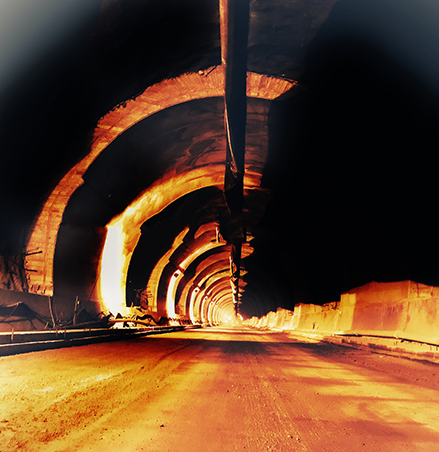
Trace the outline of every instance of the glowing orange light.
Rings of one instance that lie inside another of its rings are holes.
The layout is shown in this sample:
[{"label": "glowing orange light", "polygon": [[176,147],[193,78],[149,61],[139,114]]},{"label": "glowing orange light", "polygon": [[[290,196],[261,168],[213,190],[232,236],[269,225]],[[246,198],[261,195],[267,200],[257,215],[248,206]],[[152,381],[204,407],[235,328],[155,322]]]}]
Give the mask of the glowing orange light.
[{"label": "glowing orange light", "polygon": [[[108,309],[115,309],[116,304],[120,306],[125,304],[126,278],[131,257],[140,237],[140,227],[145,221],[161,211],[177,199],[191,192],[207,186],[223,186],[224,170],[222,164],[209,166],[209,171],[205,168],[190,170],[177,176],[169,173],[154,184],[127,207],[123,213],[113,219],[107,226],[109,232],[101,258],[101,269],[99,279],[99,284],[101,296]],[[107,240],[111,240],[112,244],[107,244]],[[119,286],[115,291],[116,281]],[[175,316],[175,309],[170,310]],[[118,301],[111,301],[117,297]],[[114,251],[117,246],[118,251]],[[118,253],[118,258],[114,255]],[[117,275],[116,280],[113,275]]]},{"label": "glowing orange light", "polygon": [[125,314],[125,296],[122,290],[123,285],[122,282],[124,276],[122,272],[123,265],[122,240],[121,228],[116,226],[107,226],[107,235],[104,247],[101,261],[100,286],[101,296],[106,307],[115,315],[118,313]]},{"label": "glowing orange light", "polygon": [[[145,118],[161,110],[180,103],[202,98],[224,96],[224,69],[220,65],[206,70],[202,77],[197,73],[184,74],[179,77],[163,81],[146,89],[141,95],[118,106],[102,118],[95,129],[90,153],[68,172],[49,196],[32,230],[27,249],[29,251],[40,249],[44,253],[28,255],[29,267],[39,271],[28,274],[31,292],[53,294],[53,264],[57,235],[65,209],[74,191],[84,183],[83,176],[93,162],[106,148],[113,141],[126,130]],[[272,100],[294,87],[298,83],[278,78],[247,72],[247,96]],[[261,170],[254,172],[253,168],[260,167],[259,160],[251,157],[253,150],[250,140],[245,177],[245,187],[256,187],[260,185]]]},{"label": "glowing orange light", "polygon": [[177,270],[171,278],[171,280],[168,286],[167,296],[166,301],[166,305],[167,315],[169,319],[175,317],[175,294],[178,284],[179,280],[183,277],[184,274],[178,270]]}]

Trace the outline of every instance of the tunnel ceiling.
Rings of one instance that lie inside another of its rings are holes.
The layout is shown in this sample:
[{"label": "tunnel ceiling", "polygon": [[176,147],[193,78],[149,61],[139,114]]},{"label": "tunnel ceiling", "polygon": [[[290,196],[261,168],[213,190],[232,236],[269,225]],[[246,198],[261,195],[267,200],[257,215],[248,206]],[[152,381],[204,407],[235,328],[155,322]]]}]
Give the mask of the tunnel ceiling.
[{"label": "tunnel ceiling", "polygon": [[[323,303],[339,299],[340,293],[371,281],[413,280],[439,285],[439,243],[436,225],[437,172],[434,159],[439,114],[437,6],[428,1],[358,0],[250,0],[247,71],[264,75],[268,93],[270,77],[291,82],[292,89],[271,99],[250,95],[247,105],[246,148],[246,175],[243,216],[238,221],[246,234],[243,251],[240,312],[246,317],[263,314],[278,307],[292,308],[297,302]],[[1,108],[0,255],[27,267],[23,255],[42,207],[65,174],[88,155],[98,121],[115,111],[123,118],[123,109],[167,80],[185,80],[184,73],[213,78],[221,63],[220,25],[218,1],[66,0],[63,7],[50,0],[39,1],[38,16],[32,2],[20,0],[21,12],[9,11],[18,26],[2,31],[11,44],[9,52],[0,53],[0,63],[8,70],[0,81]],[[128,304],[164,303],[174,289],[175,313],[188,316],[190,308],[209,296],[218,305],[230,303],[230,237],[237,228],[223,191],[226,150],[223,96],[208,94],[159,109],[120,131],[83,173],[80,186],[69,195],[57,236],[53,264],[54,295],[94,298],[107,225],[148,191],[162,188],[170,199],[143,215],[130,242],[125,295]],[[192,184],[172,198],[171,192],[183,173]]]}]

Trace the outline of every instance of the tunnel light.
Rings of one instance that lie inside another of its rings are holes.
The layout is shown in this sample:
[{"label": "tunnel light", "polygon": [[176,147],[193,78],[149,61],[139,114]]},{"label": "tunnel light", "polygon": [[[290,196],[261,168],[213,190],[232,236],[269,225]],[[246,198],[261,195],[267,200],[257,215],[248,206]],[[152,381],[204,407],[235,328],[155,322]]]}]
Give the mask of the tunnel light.
[{"label": "tunnel light", "polygon": [[176,271],[171,278],[170,282],[168,286],[166,301],[166,309],[168,318],[172,318],[175,317],[175,295],[179,280],[182,278],[183,274],[180,270],[176,270]]},{"label": "tunnel light", "polygon": [[[214,165],[209,167],[209,172],[204,168],[199,168],[188,171],[175,177],[170,175],[156,182],[135,200],[119,215],[111,220],[107,227],[107,237],[101,257],[101,270],[98,285],[101,289],[100,294],[105,304],[115,305],[112,299],[120,298],[122,305],[125,306],[126,277],[132,254],[137,244],[141,234],[140,227],[145,221],[165,208],[177,199],[189,193],[208,186],[222,186],[223,176],[223,165]],[[118,234],[117,245],[120,253],[120,257],[113,251],[107,251],[114,248],[115,238]],[[183,271],[192,260],[188,259],[180,264]],[[122,286],[115,291],[115,277]],[[170,312],[175,312],[175,307],[169,306]],[[201,254],[207,250],[201,249],[196,251]],[[108,270],[119,265],[119,270]],[[119,307],[120,303],[118,302],[117,311],[120,311]]]},{"label": "tunnel light", "polygon": [[214,303],[212,302],[210,302],[207,309],[207,320],[210,326],[211,325],[213,324],[212,316],[212,312],[214,307]]},{"label": "tunnel light", "polygon": [[201,320],[203,324],[207,322],[208,320],[205,315],[204,312],[204,305],[208,302],[209,298],[209,296],[207,295],[203,297],[199,307],[200,314],[201,316]]},{"label": "tunnel light", "polygon": [[196,322],[195,316],[194,313],[194,306],[196,294],[199,292],[199,287],[195,288],[191,295],[189,306],[189,316],[192,323],[195,324]]}]

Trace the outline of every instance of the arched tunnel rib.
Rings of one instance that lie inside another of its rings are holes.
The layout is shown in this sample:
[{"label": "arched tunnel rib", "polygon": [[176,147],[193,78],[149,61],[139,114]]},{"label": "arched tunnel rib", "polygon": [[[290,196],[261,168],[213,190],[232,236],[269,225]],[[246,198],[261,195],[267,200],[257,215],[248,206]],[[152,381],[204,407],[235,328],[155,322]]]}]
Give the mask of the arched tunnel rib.
[{"label": "arched tunnel rib", "polygon": [[[81,297],[92,298],[99,293],[98,259],[105,233],[104,225],[150,183],[152,187],[160,177],[172,182],[166,174],[166,165],[174,165],[177,172],[197,169],[197,177],[208,175],[207,185],[212,183],[212,163],[216,161],[221,164],[225,160],[221,150],[221,124],[211,119],[212,112],[220,109],[220,100],[214,98],[195,101],[172,108],[162,113],[158,113],[134,126],[117,139],[95,161],[84,176],[85,184],[77,190],[67,206],[59,233],[54,271],[57,295],[74,291]],[[235,227],[226,210],[223,195],[212,187],[209,192],[206,188],[206,196],[180,208],[187,211],[173,219],[170,208],[165,209],[167,226],[159,232],[170,234],[161,243],[158,258],[165,254],[177,236],[187,226],[192,230],[188,238],[204,223],[217,221],[220,233],[230,233]],[[249,151],[246,165],[249,170],[246,184],[250,187],[245,190],[246,205],[242,217],[248,226],[255,225],[264,210],[269,194],[261,189],[254,189],[251,184],[257,183],[258,173],[265,159],[264,152],[257,148],[256,142],[264,139],[263,135],[264,129],[258,129],[257,124],[267,111],[267,104],[260,100],[250,99],[249,104],[248,135]],[[153,298],[152,303],[161,315],[166,315],[166,302],[171,275],[178,269],[178,263],[168,264],[165,258],[164,265],[168,266],[156,274],[157,293],[151,294],[148,287],[135,287],[138,294]],[[82,239],[81,244],[95,247],[87,250],[64,248],[63,243],[71,244],[71,238],[78,233],[91,237],[88,242]],[[127,229],[125,234],[134,234],[131,239],[125,238],[126,253],[130,253],[129,248],[143,246],[130,219],[131,232]],[[176,243],[177,248],[169,258],[182,261],[185,253],[190,253],[190,248],[183,248]],[[153,166],[145,166],[145,151],[139,152],[139,144],[142,136],[148,137],[146,141],[142,139],[141,149],[146,150],[156,161]],[[176,123],[173,130],[166,129],[160,134],[160,127],[166,126],[165,116]],[[198,137],[196,142],[185,141],[184,136],[192,137],[194,133]],[[134,303],[132,291],[127,298],[128,306]],[[119,183],[128,176],[131,182],[126,186]],[[87,266],[84,261],[85,254],[92,257]],[[172,201],[172,184],[166,194]],[[176,186],[182,186],[177,176],[173,176]],[[216,212],[206,213],[219,202]],[[218,127],[217,138],[212,133],[214,127]],[[200,219],[196,220],[196,208],[200,211]],[[128,276],[128,285],[132,285],[132,276]],[[182,153],[174,146],[178,141]],[[191,119],[196,111],[196,123]],[[191,246],[196,254],[196,244]],[[140,216],[148,216],[139,210]],[[191,221],[183,219],[191,215]],[[75,268],[83,274],[75,274]],[[193,129],[188,135],[188,126]],[[205,165],[209,169],[208,174],[204,169]],[[147,199],[156,199],[156,194]],[[75,267],[75,252],[78,263]],[[164,277],[160,276],[162,271],[166,273]],[[180,138],[176,142],[176,133]],[[150,263],[154,259],[150,254]]]}]

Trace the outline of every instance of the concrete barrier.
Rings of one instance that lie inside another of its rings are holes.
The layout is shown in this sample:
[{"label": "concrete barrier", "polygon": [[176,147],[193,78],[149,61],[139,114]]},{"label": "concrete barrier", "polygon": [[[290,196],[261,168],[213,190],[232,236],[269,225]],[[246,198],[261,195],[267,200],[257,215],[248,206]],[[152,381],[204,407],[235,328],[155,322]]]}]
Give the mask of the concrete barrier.
[{"label": "concrete barrier", "polygon": [[292,312],[281,308],[275,312],[271,312],[259,319],[253,318],[246,321],[248,325],[261,328],[274,328],[310,334],[314,333],[323,336],[345,335],[357,336],[386,337],[435,345],[439,345],[439,287],[429,286],[410,281],[384,283],[372,282],[341,295],[340,300],[322,305],[306,304],[297,304]]}]

